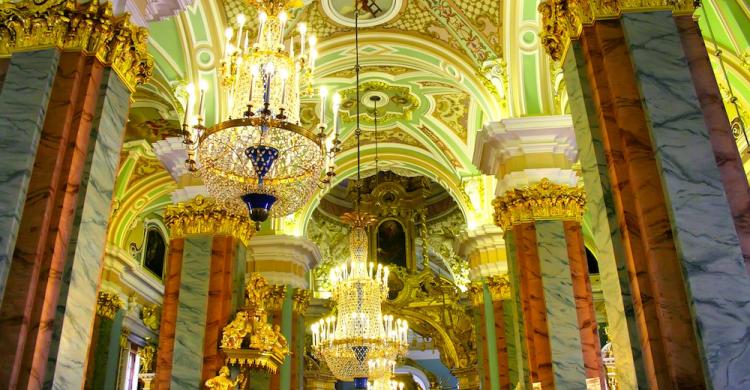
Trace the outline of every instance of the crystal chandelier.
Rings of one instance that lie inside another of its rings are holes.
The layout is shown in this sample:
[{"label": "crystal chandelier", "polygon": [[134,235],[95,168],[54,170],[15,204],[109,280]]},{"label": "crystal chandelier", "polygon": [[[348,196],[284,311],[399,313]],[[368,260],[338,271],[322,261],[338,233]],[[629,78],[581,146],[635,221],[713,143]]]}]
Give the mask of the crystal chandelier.
[{"label": "crystal chandelier", "polygon": [[334,375],[341,380],[350,381],[365,378],[390,378],[397,359],[405,354],[408,348],[408,325],[406,321],[382,314],[381,303],[387,299],[389,270],[381,265],[368,261],[367,254],[368,242],[366,228],[374,219],[367,213],[346,213],[342,218],[352,226],[350,237],[350,260],[331,270],[332,298],[336,305],[336,314],[312,324],[313,349],[317,355],[323,358]]},{"label": "crystal chandelier", "polygon": [[406,321],[382,314],[381,306],[388,296],[388,268],[374,262],[368,262],[368,238],[366,229],[374,220],[373,216],[359,211],[361,186],[361,145],[359,76],[358,17],[357,2],[355,2],[355,62],[357,114],[355,134],[357,142],[357,188],[356,211],[342,215],[342,220],[352,225],[349,239],[350,259],[331,271],[332,293],[336,314],[314,323],[311,328],[313,336],[313,352],[324,360],[335,377],[340,380],[355,382],[355,388],[367,388],[369,379],[390,381],[396,361],[408,351],[408,325]]},{"label": "crystal chandelier", "polygon": [[[334,140],[326,142],[325,121],[326,95],[321,88],[321,123],[317,130],[304,128],[299,125],[301,87],[305,93],[312,93],[311,83],[315,60],[317,56],[315,35],[308,36],[304,23],[298,24],[299,37],[292,36],[285,42],[285,34],[288,18],[287,10],[299,6],[297,1],[250,0],[258,9],[257,35],[251,37],[244,15],[238,15],[236,32],[230,28],[225,32],[227,43],[220,71],[222,84],[227,92],[228,118],[213,126],[205,127],[202,122],[205,89],[201,88],[197,123],[188,129],[190,102],[187,106],[183,133],[188,155],[186,163],[190,171],[197,172],[210,194],[231,211],[241,213],[246,208],[257,227],[270,216],[283,216],[293,213],[306,203],[319,184],[326,158],[332,160],[338,149],[338,131],[333,134]],[[323,180],[328,183],[334,174],[332,167]],[[338,111],[338,102],[334,99],[334,112]],[[296,43],[299,43],[299,52],[295,53]]]}]

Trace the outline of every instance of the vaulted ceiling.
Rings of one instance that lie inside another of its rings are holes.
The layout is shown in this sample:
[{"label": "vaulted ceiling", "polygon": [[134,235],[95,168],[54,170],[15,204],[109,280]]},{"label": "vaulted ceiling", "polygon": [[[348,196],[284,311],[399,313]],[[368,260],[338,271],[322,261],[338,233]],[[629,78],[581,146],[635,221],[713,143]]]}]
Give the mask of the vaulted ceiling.
[{"label": "vaulted ceiling", "polygon": [[[544,55],[538,40],[537,0],[502,1],[492,0],[463,1],[455,0],[376,0],[375,4],[383,9],[377,16],[367,15],[362,18],[360,40],[362,98],[363,170],[373,172],[377,144],[378,168],[408,170],[429,177],[454,197],[465,214],[472,212],[472,194],[467,194],[466,183],[479,175],[470,162],[476,133],[486,123],[508,117],[563,113],[566,109],[565,88],[559,68]],[[156,64],[154,78],[136,92],[127,132],[128,141],[144,139],[150,142],[174,134],[178,127],[187,83],[208,80],[207,123],[215,123],[224,115],[225,107],[216,71],[224,44],[223,30],[242,12],[254,21],[255,13],[243,0],[197,0],[185,12],[149,25],[151,33],[150,48]],[[289,31],[302,21],[320,38],[314,91],[302,101],[302,123],[311,126],[317,122],[318,104],[317,89],[324,85],[343,96],[342,133],[344,149],[337,161],[340,181],[356,172],[356,155],[354,147],[354,47],[350,0],[306,0],[304,5],[292,14]],[[710,51],[715,59],[716,47],[723,51],[730,81],[743,111],[750,105],[750,52],[748,48],[750,16],[749,6],[743,1],[704,0],[700,23]],[[373,108],[367,98],[373,94],[382,98],[378,112],[378,128],[375,136]],[[305,222],[322,196],[322,190],[301,213]],[[719,84],[727,91],[727,83],[719,76]],[[713,34],[708,31],[707,21],[711,23]]]}]

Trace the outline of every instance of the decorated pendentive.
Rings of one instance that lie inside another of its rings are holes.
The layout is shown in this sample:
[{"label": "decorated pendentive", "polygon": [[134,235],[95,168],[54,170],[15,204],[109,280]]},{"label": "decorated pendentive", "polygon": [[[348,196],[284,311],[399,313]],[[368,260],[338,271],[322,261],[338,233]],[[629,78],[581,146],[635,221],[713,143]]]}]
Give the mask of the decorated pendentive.
[{"label": "decorated pendentive", "polygon": [[[281,331],[279,325],[270,325],[265,305],[274,293],[274,286],[268,284],[265,278],[257,273],[252,273],[247,282],[244,294],[244,305],[235,315],[234,319],[222,329],[221,350],[225,357],[225,365],[219,371],[218,375],[206,381],[206,388],[218,390],[233,389],[247,389],[252,370],[266,371],[275,374],[289,352],[287,341]],[[236,368],[239,373],[235,378],[231,377],[231,368]]]}]

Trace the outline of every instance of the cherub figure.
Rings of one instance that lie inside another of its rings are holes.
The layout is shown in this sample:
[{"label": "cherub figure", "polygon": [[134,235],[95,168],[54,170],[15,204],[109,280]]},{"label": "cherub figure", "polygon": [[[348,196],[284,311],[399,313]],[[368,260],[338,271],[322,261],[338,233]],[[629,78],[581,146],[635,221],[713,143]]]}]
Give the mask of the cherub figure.
[{"label": "cherub figure", "polygon": [[229,390],[235,388],[238,384],[242,382],[244,378],[243,374],[238,375],[237,380],[231,381],[229,369],[227,366],[223,366],[219,371],[219,375],[207,380],[204,385],[209,389],[224,390]]},{"label": "cherub figure", "polygon": [[245,304],[248,306],[263,306],[266,296],[268,292],[268,284],[266,280],[261,275],[257,273],[250,274],[250,279],[246,286],[246,300]]},{"label": "cherub figure", "polygon": [[224,327],[222,334],[221,346],[224,348],[236,349],[240,348],[243,340],[248,331],[248,324],[247,313],[243,311],[239,311],[236,315],[234,320]]}]

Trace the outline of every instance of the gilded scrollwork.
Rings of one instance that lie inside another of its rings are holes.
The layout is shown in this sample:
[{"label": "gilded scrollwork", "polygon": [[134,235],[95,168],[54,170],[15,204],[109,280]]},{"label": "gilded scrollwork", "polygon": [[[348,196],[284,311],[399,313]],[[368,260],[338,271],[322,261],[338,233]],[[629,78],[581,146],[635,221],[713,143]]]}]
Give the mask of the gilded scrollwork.
[{"label": "gilded scrollwork", "polygon": [[56,48],[67,51],[80,51],[88,55],[94,56],[103,63],[112,67],[132,91],[137,85],[145,83],[152,74],[153,60],[147,52],[148,31],[131,23],[127,14],[120,16],[113,16],[112,3],[93,0],[83,5],[73,0],[28,1],[0,3],[0,57],[7,56],[17,51],[50,48]]},{"label": "gilded scrollwork", "polygon": [[100,291],[98,295],[97,305],[96,310],[98,315],[105,318],[109,319],[113,319],[117,312],[124,307],[124,303],[118,294],[113,292],[104,291]]},{"label": "gilded scrollwork", "polygon": [[473,366],[477,363],[476,346],[476,331],[468,305],[459,300],[460,295],[459,290],[455,284],[448,280],[432,273],[428,270],[417,274],[411,274],[395,271],[395,276],[403,285],[395,299],[388,301],[384,309],[392,314],[408,320],[410,328],[422,336],[436,340],[435,344],[448,367],[452,369],[459,369]]},{"label": "gilded scrollwork", "polygon": [[193,234],[225,235],[235,237],[246,245],[255,232],[255,227],[246,215],[236,215],[228,211],[212,199],[196,196],[193,200],[166,207],[164,218],[165,224],[170,228],[171,238],[178,238]]},{"label": "gilded scrollwork", "polygon": [[493,202],[495,223],[505,230],[517,224],[541,220],[570,220],[581,221],[586,201],[585,193],[581,188],[555,184],[546,178],[534,185],[520,189],[515,189],[507,192],[502,196],[497,197]]}]

